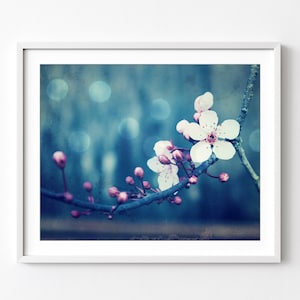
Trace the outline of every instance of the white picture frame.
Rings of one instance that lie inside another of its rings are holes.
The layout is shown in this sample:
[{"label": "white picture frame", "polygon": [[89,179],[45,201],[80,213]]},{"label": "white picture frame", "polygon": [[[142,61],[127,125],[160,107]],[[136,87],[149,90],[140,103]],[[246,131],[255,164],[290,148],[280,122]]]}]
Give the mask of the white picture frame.
[{"label": "white picture frame", "polygon": [[[18,183],[18,262],[25,263],[280,263],[280,136],[280,77],[281,71],[280,44],[276,43],[33,43],[23,42],[18,44]],[[158,63],[177,64],[177,60],[184,64],[228,64],[259,64],[261,68],[260,96],[261,122],[261,148],[260,233],[260,240],[245,240],[153,241],[78,241],[73,240],[53,241],[40,240],[39,231],[40,222],[39,189],[40,163],[39,142],[39,65],[44,64],[71,64],[118,63],[141,63],[145,64]]]}]

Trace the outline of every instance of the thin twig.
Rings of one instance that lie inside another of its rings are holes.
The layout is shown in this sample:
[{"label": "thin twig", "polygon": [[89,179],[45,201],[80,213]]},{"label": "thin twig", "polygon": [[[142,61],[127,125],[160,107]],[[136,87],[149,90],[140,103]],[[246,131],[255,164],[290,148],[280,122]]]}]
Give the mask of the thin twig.
[{"label": "thin twig", "polygon": [[257,175],[249,161],[247,157],[244,149],[242,146],[240,141],[235,141],[234,144],[234,146],[236,150],[243,165],[249,173],[254,183],[258,190],[259,192],[260,188],[260,177]]}]

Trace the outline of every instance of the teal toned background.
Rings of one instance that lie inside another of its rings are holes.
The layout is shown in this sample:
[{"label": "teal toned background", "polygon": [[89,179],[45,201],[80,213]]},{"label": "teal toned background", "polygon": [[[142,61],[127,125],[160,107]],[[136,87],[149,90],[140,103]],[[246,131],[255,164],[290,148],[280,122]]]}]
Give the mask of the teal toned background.
[{"label": "teal toned background", "polygon": [[[60,171],[52,161],[52,154],[58,150],[64,151],[68,159],[66,173],[69,189],[76,198],[86,199],[87,195],[82,187],[83,181],[91,181],[94,187],[93,194],[97,201],[108,204],[115,204],[114,199],[108,197],[107,189],[114,185],[126,189],[125,176],[131,175],[136,165],[145,169],[145,179],[157,187],[157,174],[149,170],[145,162],[154,155],[153,146],[157,140],[172,140],[176,146],[190,147],[192,145],[176,132],[176,123],[182,119],[192,120],[194,109],[194,99],[208,90],[214,95],[214,104],[212,108],[218,113],[220,123],[227,119],[234,119],[238,116],[243,95],[250,69],[250,65],[41,65],[41,183],[42,187],[58,192],[64,191]],[[226,184],[205,175],[200,177],[197,185],[179,193],[184,201],[179,207],[168,203],[154,204],[132,211],[122,216],[115,216],[113,221],[98,213],[75,220],[71,218],[70,212],[74,207],[45,198],[41,198],[41,238],[46,239],[133,239],[259,239],[260,200],[259,194],[236,154],[233,159],[226,161],[219,161],[209,169],[210,174],[217,175],[221,172],[228,172],[231,178]],[[242,131],[242,136],[247,155],[255,170],[259,173],[259,77],[255,87],[255,95]]]}]

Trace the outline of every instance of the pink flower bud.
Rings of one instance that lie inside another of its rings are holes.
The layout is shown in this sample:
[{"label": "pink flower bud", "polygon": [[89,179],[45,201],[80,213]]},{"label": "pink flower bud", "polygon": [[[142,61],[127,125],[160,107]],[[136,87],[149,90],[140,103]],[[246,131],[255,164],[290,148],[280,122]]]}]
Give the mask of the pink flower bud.
[{"label": "pink flower bud", "polygon": [[84,189],[88,192],[91,192],[92,190],[92,184],[89,182],[84,182],[83,185]]},{"label": "pink flower bud", "polygon": [[188,181],[189,181],[190,184],[196,184],[198,182],[198,178],[194,175],[190,177]]},{"label": "pink flower bud", "polygon": [[171,162],[167,156],[165,155],[160,155],[159,154],[158,159],[161,164],[167,165],[171,163]]},{"label": "pink flower bud", "polygon": [[108,189],[108,193],[110,197],[116,197],[118,196],[120,192],[119,192],[118,188],[114,187],[111,187]]},{"label": "pink flower bud", "polygon": [[120,192],[117,198],[118,203],[124,203],[128,200],[128,196],[126,192]]},{"label": "pink flower bud", "polygon": [[182,151],[181,151],[177,149],[178,150],[173,151],[172,154],[173,157],[176,161],[181,162],[183,159],[183,155]]},{"label": "pink flower bud", "polygon": [[66,202],[72,202],[74,197],[73,196],[71,193],[67,192],[64,193],[64,198]]},{"label": "pink flower bud", "polygon": [[146,189],[150,189],[151,187],[150,183],[147,181],[143,181],[143,183],[142,183],[144,188]]},{"label": "pink flower bud", "polygon": [[219,174],[219,180],[222,182],[227,182],[229,179],[230,178],[228,173],[223,172]]},{"label": "pink flower bud", "polygon": [[144,170],[140,167],[136,167],[134,171],[134,175],[139,178],[143,178],[144,176]]},{"label": "pink flower bud", "polygon": [[67,158],[65,154],[61,151],[56,151],[55,153],[54,151],[53,157],[52,155],[54,161],[59,168],[64,169],[66,164]]},{"label": "pink flower bud", "polygon": [[72,210],[70,213],[73,218],[79,218],[81,216],[81,212],[80,212],[76,210]]},{"label": "pink flower bud", "polygon": [[173,200],[173,201],[176,205],[180,205],[182,202],[182,198],[178,196],[175,196]]},{"label": "pink flower bud", "polygon": [[130,185],[134,185],[135,181],[134,183],[134,179],[130,176],[128,176],[125,178],[125,182]]},{"label": "pink flower bud", "polygon": [[175,147],[171,139],[170,141],[170,145],[169,145],[165,148],[170,151],[172,151]]}]

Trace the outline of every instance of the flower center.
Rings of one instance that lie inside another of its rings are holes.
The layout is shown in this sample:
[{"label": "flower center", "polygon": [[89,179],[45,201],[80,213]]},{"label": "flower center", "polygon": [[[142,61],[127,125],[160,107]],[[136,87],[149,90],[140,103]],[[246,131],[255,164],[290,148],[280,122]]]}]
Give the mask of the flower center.
[{"label": "flower center", "polygon": [[211,133],[207,135],[206,141],[210,144],[212,145],[213,144],[218,140],[217,136],[215,132],[211,132]]}]

